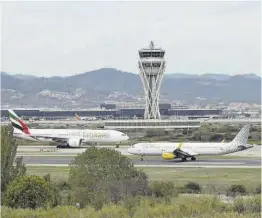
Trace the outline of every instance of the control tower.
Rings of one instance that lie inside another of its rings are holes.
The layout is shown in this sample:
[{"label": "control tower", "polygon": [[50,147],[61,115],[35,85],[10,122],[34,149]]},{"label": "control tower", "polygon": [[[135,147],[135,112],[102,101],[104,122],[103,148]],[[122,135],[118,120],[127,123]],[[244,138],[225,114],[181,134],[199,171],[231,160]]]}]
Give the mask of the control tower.
[{"label": "control tower", "polygon": [[144,119],[160,119],[159,104],[159,99],[160,89],[165,68],[165,59],[164,61],[165,50],[160,48],[156,48],[152,40],[148,48],[140,49],[139,52],[139,68],[141,79],[143,83],[145,95],[146,105],[144,115]]}]

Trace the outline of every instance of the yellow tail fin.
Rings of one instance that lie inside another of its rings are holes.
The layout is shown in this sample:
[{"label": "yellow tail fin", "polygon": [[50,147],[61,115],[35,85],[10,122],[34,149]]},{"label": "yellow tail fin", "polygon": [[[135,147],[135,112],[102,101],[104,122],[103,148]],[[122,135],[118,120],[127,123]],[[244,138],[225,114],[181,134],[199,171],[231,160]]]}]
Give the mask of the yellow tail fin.
[{"label": "yellow tail fin", "polygon": [[183,142],[180,142],[178,146],[179,149],[181,149]]}]

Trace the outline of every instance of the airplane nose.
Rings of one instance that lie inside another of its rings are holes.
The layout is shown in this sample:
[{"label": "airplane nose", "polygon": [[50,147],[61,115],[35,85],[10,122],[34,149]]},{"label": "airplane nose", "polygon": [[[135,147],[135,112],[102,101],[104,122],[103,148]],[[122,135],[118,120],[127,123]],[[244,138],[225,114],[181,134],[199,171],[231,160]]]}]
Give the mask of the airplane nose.
[{"label": "airplane nose", "polygon": [[129,136],[127,134],[123,133],[121,133],[121,136],[122,140],[128,140],[129,138]]},{"label": "airplane nose", "polygon": [[254,146],[254,144],[247,144],[246,147],[249,148],[255,147]]},{"label": "airplane nose", "polygon": [[134,149],[133,148],[129,148],[127,149],[128,153],[133,154],[134,154]]}]

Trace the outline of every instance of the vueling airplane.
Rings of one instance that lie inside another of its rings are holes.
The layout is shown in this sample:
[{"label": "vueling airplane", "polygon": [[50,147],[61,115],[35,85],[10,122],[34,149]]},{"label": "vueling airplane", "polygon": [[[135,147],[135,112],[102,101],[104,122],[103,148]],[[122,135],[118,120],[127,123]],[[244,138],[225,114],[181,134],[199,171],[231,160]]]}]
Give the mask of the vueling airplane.
[{"label": "vueling airplane", "polygon": [[141,159],[142,161],[144,156],[155,156],[162,155],[163,160],[172,160],[180,157],[182,161],[186,161],[190,157],[192,161],[196,161],[196,156],[211,155],[222,155],[231,153],[247,149],[253,147],[252,145],[248,145],[247,142],[249,134],[250,126],[249,124],[246,124],[231,142],[224,142],[224,140],[219,143],[215,143],[211,142],[205,143],[206,142],[198,143],[189,142],[183,143],[184,142],[178,143],[173,143],[169,142],[163,143],[157,142],[159,143],[137,143],[127,150],[131,154],[137,155],[141,155]]},{"label": "vueling airplane", "polygon": [[82,130],[76,129],[31,129],[27,126],[23,120],[21,120],[13,110],[8,110],[9,114],[9,118],[11,122],[14,129],[13,133],[14,137],[20,138],[33,141],[53,141],[57,143],[57,148],[66,147],[81,147],[82,143],[89,142],[103,143],[108,142],[117,144],[130,138],[124,133],[119,131],[111,130],[102,130],[80,129]]}]

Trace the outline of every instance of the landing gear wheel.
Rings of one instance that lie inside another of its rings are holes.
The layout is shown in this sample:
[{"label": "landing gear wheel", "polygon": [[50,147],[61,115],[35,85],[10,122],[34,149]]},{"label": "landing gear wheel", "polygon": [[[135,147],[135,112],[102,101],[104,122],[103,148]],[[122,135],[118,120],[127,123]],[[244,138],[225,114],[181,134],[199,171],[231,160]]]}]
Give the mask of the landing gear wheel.
[{"label": "landing gear wheel", "polygon": [[144,161],[144,157],[142,155],[140,159],[142,161]]},{"label": "landing gear wheel", "polygon": [[194,161],[196,160],[196,157],[191,157],[191,160]]},{"label": "landing gear wheel", "polygon": [[119,144],[116,144],[116,148],[119,148]]},{"label": "landing gear wheel", "polygon": [[56,146],[56,148],[62,148],[63,146],[63,144],[59,143],[57,143]]},{"label": "landing gear wheel", "polygon": [[188,160],[186,158],[182,158],[182,162],[186,162]]}]

